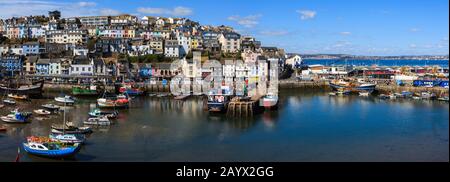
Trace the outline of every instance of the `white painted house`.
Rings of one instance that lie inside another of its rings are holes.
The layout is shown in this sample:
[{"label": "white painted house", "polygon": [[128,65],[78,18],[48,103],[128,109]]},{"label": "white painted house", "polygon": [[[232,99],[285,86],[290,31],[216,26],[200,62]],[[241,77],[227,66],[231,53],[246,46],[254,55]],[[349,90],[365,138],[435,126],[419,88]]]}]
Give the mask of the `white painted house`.
[{"label": "white painted house", "polygon": [[296,65],[300,65],[302,62],[302,58],[298,55],[294,55],[292,56],[287,58],[286,60],[286,64],[288,64],[292,66],[293,69],[295,66]]},{"label": "white painted house", "polygon": [[49,63],[49,74],[52,75],[58,75],[62,73],[61,63],[61,59],[51,59]]},{"label": "white painted house", "polygon": [[69,74],[72,75],[93,75],[94,71],[94,67],[93,60],[89,60],[86,56],[75,56],[70,66]]}]

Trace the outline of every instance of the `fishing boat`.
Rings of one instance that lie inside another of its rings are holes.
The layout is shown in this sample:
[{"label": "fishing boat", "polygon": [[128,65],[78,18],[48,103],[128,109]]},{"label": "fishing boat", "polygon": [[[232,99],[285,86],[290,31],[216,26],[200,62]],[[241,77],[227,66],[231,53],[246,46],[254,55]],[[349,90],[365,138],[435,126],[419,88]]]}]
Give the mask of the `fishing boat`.
[{"label": "fishing boat", "polygon": [[148,96],[153,97],[157,95],[156,93],[149,93]]},{"label": "fishing boat", "polygon": [[422,92],[421,94],[421,98],[424,99],[435,99],[436,98],[436,94],[429,92]]},{"label": "fishing boat", "polygon": [[224,112],[227,110],[228,104],[231,100],[230,89],[228,86],[221,86],[221,89],[217,90],[211,90],[208,94],[207,99],[208,97],[207,103],[208,111],[211,112]]},{"label": "fishing boat", "polygon": [[35,113],[39,115],[49,115],[52,113],[50,111],[43,109],[36,109],[38,110],[34,110],[34,114]]},{"label": "fishing boat", "polygon": [[86,85],[84,86],[78,86],[72,87],[72,95],[81,96],[89,96],[98,95],[97,85]]},{"label": "fishing boat", "polygon": [[72,143],[70,144],[79,143],[84,143],[85,139],[84,135],[76,134],[59,134],[53,133],[49,135],[49,138],[53,140],[54,141],[64,143]]},{"label": "fishing boat", "polygon": [[17,109],[14,109],[16,110],[11,111],[11,113],[5,116],[1,116],[0,119],[5,122],[10,123],[27,123],[31,114],[30,112],[21,112]]},{"label": "fishing boat", "polygon": [[336,96],[336,92],[329,92],[328,95],[331,96]]},{"label": "fishing boat", "polygon": [[268,93],[260,99],[260,102],[261,106],[265,107],[267,109],[273,108],[277,107],[278,103],[278,95],[270,92]]},{"label": "fishing boat", "polygon": [[67,129],[63,129],[65,130],[63,133],[63,130],[61,127],[58,127],[58,129],[52,127],[51,132],[51,133],[60,134],[64,133],[69,134],[85,134],[92,133],[92,129],[89,127],[86,126],[82,127],[67,127]]},{"label": "fishing boat", "polygon": [[75,102],[75,98],[71,96],[67,95],[64,96],[56,97],[55,96],[54,100],[61,103],[70,104],[74,104]]},{"label": "fishing boat", "polygon": [[381,94],[379,96],[380,99],[389,99],[390,98],[389,95]]},{"label": "fishing boat", "polygon": [[166,97],[169,95],[166,93],[160,93],[156,95],[158,96],[157,97],[163,98],[161,97]]},{"label": "fishing boat", "polygon": [[404,96],[400,93],[394,93],[393,95],[397,98],[404,98]]},{"label": "fishing boat", "polygon": [[228,104],[230,101],[230,96],[224,95],[208,95],[208,101],[207,103],[208,107],[208,111],[213,112],[223,112],[227,110]]},{"label": "fishing boat", "polygon": [[333,90],[337,90],[342,89],[353,91],[363,91],[371,93],[372,92],[375,90],[376,84],[363,82],[364,81],[357,81],[359,82],[353,81],[347,81],[343,79],[339,79],[341,80],[333,80],[329,82],[329,84]]},{"label": "fishing boat", "polygon": [[128,96],[124,95],[111,95],[103,94],[103,97],[96,100],[99,107],[104,108],[121,108],[128,107],[129,105],[129,100]]},{"label": "fishing boat", "polygon": [[139,88],[133,88],[121,87],[120,89],[119,87],[119,92],[123,94],[127,94],[131,96],[136,96],[141,95],[145,92]]},{"label": "fishing boat", "polygon": [[111,121],[106,117],[96,117],[94,118],[88,118],[88,120],[82,122],[85,124],[90,125],[103,125],[101,126],[110,125],[111,123]]},{"label": "fishing boat", "polygon": [[407,98],[411,98],[413,95],[413,93],[408,91],[402,91],[401,93],[402,97]]},{"label": "fishing boat", "polygon": [[68,145],[62,144],[55,142],[49,141],[51,142],[38,142],[28,141],[23,143],[23,147],[26,152],[33,155],[45,157],[56,158],[61,158],[70,157],[74,155],[80,150],[81,146],[80,144],[76,143],[73,145]]},{"label": "fishing boat", "polygon": [[388,95],[389,99],[396,99],[396,95],[395,95],[391,93],[391,94]]},{"label": "fishing boat", "polygon": [[444,101],[448,102],[449,101],[449,97],[447,96],[443,96],[445,97],[439,97],[438,100],[440,101]]},{"label": "fishing boat", "polygon": [[13,105],[17,103],[13,100],[9,99],[4,99],[3,102],[4,103],[8,105]]},{"label": "fishing boat", "polygon": [[93,110],[88,113],[90,117],[99,117],[104,116],[111,119],[117,117],[119,113],[116,111],[103,111],[97,108]]},{"label": "fishing boat", "polygon": [[175,96],[174,99],[177,100],[184,100],[188,98],[190,96],[188,95],[178,95],[180,96]]},{"label": "fishing boat", "polygon": [[77,127],[72,124],[69,122],[68,121],[65,125],[63,124],[52,124],[51,127],[52,128],[51,132],[54,133],[61,133],[65,132],[67,134],[85,134],[93,132],[91,128],[86,126],[82,127]]},{"label": "fishing boat", "polygon": [[415,100],[421,100],[422,98],[423,97],[416,96],[411,97]]},{"label": "fishing boat", "polygon": [[18,83],[21,81],[17,81],[11,82],[10,80],[10,83],[5,85],[0,85],[0,93],[4,94],[5,93],[13,93],[19,95],[26,95],[30,97],[37,96],[41,96],[43,92],[43,90],[44,80],[39,80],[39,81],[28,83]]},{"label": "fishing boat", "polygon": [[48,110],[53,111],[61,109],[60,108],[60,106],[53,104],[45,104],[40,106],[42,106],[42,107]]},{"label": "fishing boat", "polygon": [[370,94],[371,93],[367,92],[362,91],[364,92],[359,92],[359,96],[365,96],[366,97],[370,95]]},{"label": "fishing boat", "polygon": [[122,83],[122,86],[118,89],[119,93],[126,94],[132,96],[136,96],[145,94],[144,93],[144,89],[140,87],[139,88],[136,84],[130,83]]},{"label": "fishing boat", "polygon": [[18,100],[27,100],[28,98],[28,96],[27,95],[23,95],[11,94],[6,95],[10,98]]},{"label": "fishing boat", "polygon": [[2,126],[0,126],[0,132],[4,132],[8,129],[6,127]]},{"label": "fishing boat", "polygon": [[352,92],[349,90],[337,89],[339,90],[335,93],[338,95],[342,95],[340,96],[344,95],[348,95]]}]

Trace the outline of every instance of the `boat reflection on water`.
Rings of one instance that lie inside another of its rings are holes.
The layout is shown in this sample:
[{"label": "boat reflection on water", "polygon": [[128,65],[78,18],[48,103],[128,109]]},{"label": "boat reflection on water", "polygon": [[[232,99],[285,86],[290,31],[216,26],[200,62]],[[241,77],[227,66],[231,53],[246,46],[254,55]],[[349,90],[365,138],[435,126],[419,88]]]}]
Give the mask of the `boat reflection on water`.
[{"label": "boat reflection on water", "polygon": [[[149,97],[136,97],[130,104],[129,109],[119,110],[119,117],[114,120],[115,124],[110,126],[92,126],[93,133],[89,135],[86,146],[81,149],[74,160],[79,161],[214,161],[218,160],[231,161],[326,161],[330,160],[347,161],[361,160],[366,161],[404,161],[431,160],[448,161],[448,103],[436,101],[404,99],[380,100],[375,96],[361,97],[357,95],[341,96],[328,96],[329,90],[293,90],[280,90],[278,110],[267,110],[249,117],[233,117],[223,113],[208,112],[205,108],[205,97],[191,97],[183,101],[178,101],[169,97],[165,98]],[[0,161],[11,161],[17,151],[17,147],[24,138],[31,135],[48,136],[52,124],[61,124],[62,113],[43,121],[36,120],[33,116],[31,123],[25,125],[13,124],[3,124],[8,130],[0,134],[0,143],[5,144],[5,150],[0,150]],[[66,113],[75,126],[84,126],[82,122],[88,117],[88,112],[96,107],[96,98],[83,98]],[[48,99],[33,99],[31,104],[23,105],[25,110],[33,110],[50,101],[52,97]],[[23,155],[20,161],[48,161],[50,160]],[[386,149],[386,145],[393,146],[394,150]],[[413,155],[403,155],[411,151],[415,151]],[[6,114],[7,110],[1,109],[0,114]],[[418,131],[424,134],[417,135]]]}]

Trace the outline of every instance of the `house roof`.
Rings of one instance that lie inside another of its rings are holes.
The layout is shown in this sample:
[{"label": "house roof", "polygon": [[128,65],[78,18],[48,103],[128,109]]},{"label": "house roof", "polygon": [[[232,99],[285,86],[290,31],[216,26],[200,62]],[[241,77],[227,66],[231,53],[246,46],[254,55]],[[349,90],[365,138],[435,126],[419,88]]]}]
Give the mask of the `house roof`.
[{"label": "house roof", "polygon": [[25,61],[25,62],[32,63],[37,63],[38,57],[39,56],[28,56],[26,60]]},{"label": "house roof", "polygon": [[171,66],[171,63],[159,63],[155,65],[155,68],[160,69],[169,70]]},{"label": "house roof", "polygon": [[81,55],[77,56],[76,55],[73,59],[72,64],[90,64],[90,61],[87,56]]},{"label": "house roof", "polygon": [[37,64],[49,64],[50,63],[50,59],[44,58],[40,58],[37,62]]}]

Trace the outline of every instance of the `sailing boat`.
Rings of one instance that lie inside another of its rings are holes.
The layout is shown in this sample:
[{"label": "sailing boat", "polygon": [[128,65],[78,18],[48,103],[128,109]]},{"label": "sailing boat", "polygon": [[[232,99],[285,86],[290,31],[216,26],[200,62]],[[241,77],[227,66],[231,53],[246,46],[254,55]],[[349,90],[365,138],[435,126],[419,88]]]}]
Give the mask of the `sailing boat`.
[{"label": "sailing boat", "polygon": [[63,158],[72,156],[76,154],[80,150],[81,146],[78,142],[72,145],[67,145],[63,143],[55,142],[50,139],[46,137],[42,137],[30,136],[31,137],[27,137],[27,141],[22,144],[25,151],[30,154],[38,156],[54,158]]},{"label": "sailing boat", "polygon": [[31,83],[22,84],[18,83],[21,81],[19,80],[15,81],[14,86],[11,86],[14,84],[11,84],[11,80],[10,79],[9,84],[5,85],[0,85],[0,93],[13,93],[20,96],[25,95],[29,97],[36,96],[41,96],[43,91],[44,80],[34,81],[36,82],[31,81]]},{"label": "sailing boat", "polygon": [[5,122],[8,123],[26,123],[30,120],[28,120],[32,113],[28,112],[20,112],[19,109],[14,109],[16,110],[11,111],[11,113],[5,116],[1,116],[0,119]]},{"label": "sailing boat", "polygon": [[[108,95],[105,91],[102,97],[96,100],[99,107],[106,108],[115,108],[128,107],[129,103],[129,99],[128,95],[117,95],[119,96],[112,95]],[[126,92],[125,94],[127,94]]]},{"label": "sailing boat", "polygon": [[[65,128],[63,128],[63,132],[61,133],[53,133],[49,135],[49,138],[55,141],[63,143],[82,143],[86,140],[85,139],[84,135],[66,134],[65,132]],[[64,110],[63,117],[63,123],[64,127],[66,125],[65,112],[67,110]],[[64,107],[66,104],[67,103],[64,103]]]},{"label": "sailing boat", "polygon": [[63,95],[65,96],[55,97],[54,99],[55,101],[60,102],[66,104],[74,104],[75,102],[75,98],[69,95]]},{"label": "sailing boat", "polygon": [[5,90],[5,94],[3,98],[5,99],[2,100],[4,104],[11,105],[13,105],[17,103],[13,100],[8,98],[4,98],[10,95],[8,93],[9,90],[7,90],[9,89]]}]

